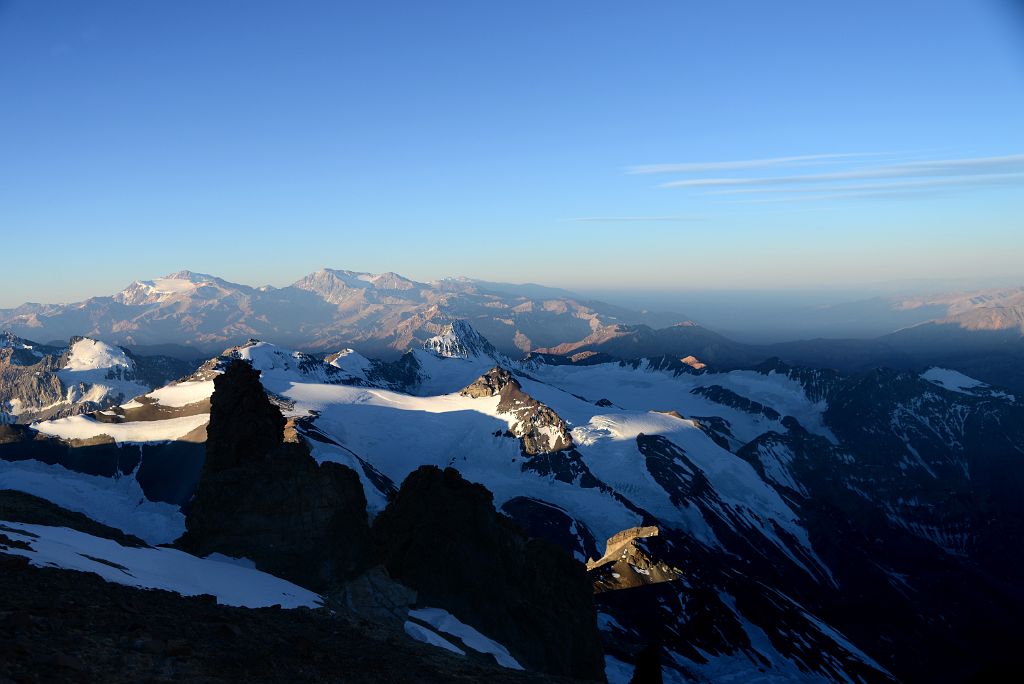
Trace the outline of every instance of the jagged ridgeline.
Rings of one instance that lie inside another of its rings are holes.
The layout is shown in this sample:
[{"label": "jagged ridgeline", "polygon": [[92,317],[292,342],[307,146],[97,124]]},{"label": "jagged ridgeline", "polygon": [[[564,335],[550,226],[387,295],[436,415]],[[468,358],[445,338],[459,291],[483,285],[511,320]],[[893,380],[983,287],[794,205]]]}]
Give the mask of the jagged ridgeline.
[{"label": "jagged ridgeline", "polygon": [[[10,409],[0,446],[0,487],[35,495],[137,539],[142,548],[97,539],[97,528],[58,534],[54,516],[6,521],[7,554],[99,574],[113,582],[216,597],[232,605],[325,606],[408,644],[422,643],[461,666],[622,682],[656,671],[667,681],[957,681],[1000,667],[1020,635],[1022,511],[1024,408],[1015,393],[943,368],[850,374],[793,367],[776,361],[725,371],[698,354],[619,360],[598,353],[511,359],[465,321],[451,321],[420,345],[392,360],[371,359],[348,349],[313,355],[251,340],[211,359],[177,380],[40,420]],[[53,353],[19,341],[17,367]],[[68,365],[67,359],[52,366],[66,398]],[[145,554],[158,554],[163,572],[142,571]]]}]

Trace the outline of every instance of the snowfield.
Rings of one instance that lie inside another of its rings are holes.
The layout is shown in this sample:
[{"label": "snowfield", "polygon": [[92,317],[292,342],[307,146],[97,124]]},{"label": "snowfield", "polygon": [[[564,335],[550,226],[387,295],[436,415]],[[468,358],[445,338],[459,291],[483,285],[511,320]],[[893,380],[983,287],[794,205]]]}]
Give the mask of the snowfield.
[{"label": "snowfield", "polygon": [[989,396],[1008,399],[1010,401],[1016,401],[1015,397],[1004,392],[994,389],[989,385],[957,371],[937,367],[933,367],[921,374],[921,378],[938,386],[951,391],[972,396]]},{"label": "snowfield", "polygon": [[[496,508],[515,497],[527,496],[559,505],[588,528],[598,541],[641,523],[641,517],[608,493],[524,471],[519,443],[501,434],[517,425],[514,415],[498,413],[498,397],[473,399],[456,394],[416,396],[388,390],[301,381],[291,369],[262,357],[263,383],[268,390],[290,401],[292,415],[315,415],[315,427],[337,444],[313,443],[314,458],[342,462],[361,474],[371,516],[382,510],[387,500],[362,473],[357,457],[369,463],[397,484],[422,464],[456,467],[467,479],[483,484],[493,493]],[[829,571],[818,558],[796,514],[748,463],[717,445],[691,421],[652,411],[602,408],[550,384],[521,377],[522,389],[555,410],[568,424],[583,460],[597,478],[668,524],[688,532],[709,546],[719,546],[711,527],[695,506],[677,506],[648,471],[636,441],[638,434],[661,435],[684,450],[707,477],[728,509],[721,511],[723,519],[738,520],[761,534],[808,574],[829,577]],[[613,364],[597,373],[619,378],[620,382],[606,385],[622,403],[646,403],[664,396],[668,405],[696,406],[703,416],[729,412],[735,422],[760,435],[769,419],[725,407],[688,392],[693,386],[728,383],[751,394],[780,397],[809,422],[819,421],[823,408],[808,401],[796,383],[780,376],[751,373],[673,377],[661,371],[637,370]],[[448,378],[477,372],[479,360],[433,358],[455,369],[437,375]],[[778,525],[803,548],[796,554],[776,532]]]},{"label": "snowfield", "polygon": [[[166,407],[182,407],[209,399],[214,390],[213,381],[189,381],[171,384],[148,393],[145,396]],[[130,407],[125,404],[125,408]]]},{"label": "snowfield", "polygon": [[284,608],[319,607],[321,602],[319,595],[284,580],[234,562],[210,558],[202,559],[172,548],[126,547],[113,541],[66,528],[0,521],[0,528],[7,537],[28,544],[32,549],[9,548],[6,553],[28,557],[33,566],[53,567],[94,573],[108,581],[146,589],[162,589],[188,596],[209,594],[225,605],[255,608],[279,605]]},{"label": "snowfield", "polygon": [[[524,669],[505,647],[484,635],[472,627],[460,621],[445,610],[434,608],[422,608],[409,611],[409,616],[426,623],[439,632],[458,638],[468,647],[480,652],[493,655],[498,664],[506,668],[520,670]],[[406,622],[406,631],[409,632],[409,625],[421,627],[415,623]]]},{"label": "snowfield", "polygon": [[69,510],[81,513],[98,522],[135,536],[150,544],[171,543],[185,532],[185,517],[177,506],[165,503],[149,501],[144,495],[138,481],[132,476],[113,478],[83,474],[66,469],[59,465],[49,465],[33,460],[11,462],[0,459],[0,488],[20,491],[37,496]]},{"label": "snowfield", "polygon": [[[533,378],[560,390],[562,394],[571,393],[592,402],[604,398],[623,409],[668,411],[675,410],[686,417],[717,416],[726,419],[738,442],[745,443],[770,430],[785,432],[782,422],[715,402],[691,391],[697,388],[719,386],[743,397],[773,407],[783,416],[792,415],[810,432],[821,435],[835,442],[835,437],[823,422],[823,414],[827,407],[825,401],[811,402],[798,382],[775,372],[766,375],[753,371],[675,375],[670,371],[652,369],[648,361],[642,361],[636,369],[627,364],[612,363],[584,366],[530,364],[526,371]],[[532,387],[528,391],[550,405],[548,400],[537,395]]]},{"label": "snowfield", "polygon": [[105,435],[111,437],[118,443],[137,443],[169,441],[182,438],[208,422],[209,415],[204,413],[198,415],[178,417],[164,420],[111,423],[100,422],[87,415],[77,415],[56,420],[33,423],[31,427],[42,434],[58,437],[66,440],[77,439],[87,439]]}]

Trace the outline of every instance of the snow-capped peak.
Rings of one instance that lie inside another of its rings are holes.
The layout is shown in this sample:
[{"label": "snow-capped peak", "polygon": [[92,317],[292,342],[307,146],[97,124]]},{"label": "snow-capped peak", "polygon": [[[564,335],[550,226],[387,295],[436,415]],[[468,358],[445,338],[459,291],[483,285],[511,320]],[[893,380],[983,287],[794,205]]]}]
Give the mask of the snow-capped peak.
[{"label": "snow-capped peak", "polygon": [[88,338],[74,338],[71,343],[67,353],[66,360],[62,368],[68,371],[81,371],[120,368],[131,370],[135,369],[135,363],[122,348]]},{"label": "snow-capped peak", "polygon": [[152,280],[136,280],[112,298],[119,303],[131,306],[134,305],[160,303],[182,295],[191,296],[205,286],[223,286],[224,282],[214,276],[183,270]]},{"label": "snow-capped peak", "polygon": [[211,275],[198,273],[187,270],[182,270],[166,276],[159,280],[184,280],[196,284],[214,281],[218,279]]},{"label": "snow-capped peak", "polygon": [[485,357],[498,358],[499,354],[490,342],[477,331],[465,320],[457,320],[446,326],[442,333],[426,340],[423,344],[423,348],[441,357],[454,358],[474,358]]}]

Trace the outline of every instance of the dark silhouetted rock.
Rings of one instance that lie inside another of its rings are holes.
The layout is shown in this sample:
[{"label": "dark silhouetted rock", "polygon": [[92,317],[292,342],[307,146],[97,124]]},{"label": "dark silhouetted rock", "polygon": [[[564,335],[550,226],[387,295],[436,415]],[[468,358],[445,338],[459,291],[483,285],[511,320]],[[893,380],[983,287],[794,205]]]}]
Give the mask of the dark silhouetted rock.
[{"label": "dark silhouetted rock", "polygon": [[419,592],[419,604],[443,608],[505,646],[525,667],[553,674],[604,680],[604,665],[597,627],[592,591],[583,565],[571,559],[566,552],[543,540],[532,540],[514,523],[494,510],[491,493],[481,485],[466,481],[456,470],[424,466],[410,474],[391,503],[374,521],[374,537],[381,559],[392,577]]},{"label": "dark silhouetted rock", "polygon": [[188,551],[204,556],[214,552],[251,559],[258,568],[315,590],[327,591],[364,569],[369,535],[365,497],[357,474],[348,467],[333,463],[316,464],[304,442],[284,442],[286,421],[278,409],[270,402],[259,380],[260,373],[245,362],[232,362],[224,373],[215,379],[203,472],[186,522],[187,532],[178,543]]},{"label": "dark silhouetted rock", "polygon": [[630,684],[662,684],[663,680],[661,669],[661,659],[660,648],[655,645],[651,645],[642,650],[637,656],[636,665],[633,676],[630,681]]}]

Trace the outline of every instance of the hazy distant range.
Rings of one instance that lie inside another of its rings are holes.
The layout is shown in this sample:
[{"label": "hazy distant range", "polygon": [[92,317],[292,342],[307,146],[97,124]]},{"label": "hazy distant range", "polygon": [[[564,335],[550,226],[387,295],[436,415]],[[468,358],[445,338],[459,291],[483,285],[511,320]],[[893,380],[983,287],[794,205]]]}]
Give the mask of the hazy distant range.
[{"label": "hazy distant range", "polygon": [[684,291],[583,289],[579,294],[631,309],[658,311],[684,311],[691,320],[737,341],[752,344],[765,344],[815,338],[873,338],[907,327],[927,322],[946,315],[947,305],[936,303],[902,309],[893,306],[893,302],[907,296],[942,291],[934,286],[905,287],[899,291],[883,288],[800,290],[690,290]]}]

